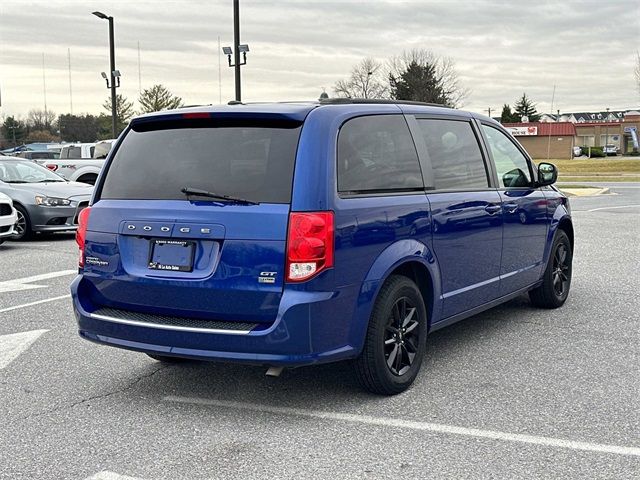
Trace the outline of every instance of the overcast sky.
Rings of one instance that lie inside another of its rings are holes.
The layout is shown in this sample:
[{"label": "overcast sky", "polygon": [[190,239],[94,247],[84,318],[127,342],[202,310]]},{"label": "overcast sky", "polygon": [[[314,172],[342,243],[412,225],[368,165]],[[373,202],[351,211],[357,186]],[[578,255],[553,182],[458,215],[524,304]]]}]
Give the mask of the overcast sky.
[{"label": "overcast sky", "polygon": [[[489,107],[499,110],[504,102],[513,104],[524,91],[538,106],[538,111],[549,111],[554,83],[556,87],[554,110],[571,111],[638,108],[640,101],[633,74],[636,53],[640,46],[640,0],[612,0],[502,1],[498,0],[348,1],[337,2],[241,0],[241,42],[250,44],[247,66],[243,67],[243,101],[316,99],[325,87],[330,94],[335,81],[347,76],[352,66],[367,55],[382,61],[407,49],[424,48],[454,59],[462,84],[471,90],[464,107],[479,112]],[[219,103],[218,35],[223,46],[232,44],[232,0],[189,1],[139,0],[84,1],[62,0],[37,1],[0,0],[0,89],[2,96],[0,114],[25,116],[31,108],[44,108],[42,56],[44,52],[47,108],[58,113],[70,112],[68,49],[70,49],[73,113],[99,113],[108,92],[99,72],[108,70],[108,23],[91,15],[97,9],[115,17],[116,65],[123,75],[120,92],[133,101],[139,94],[137,42],[140,46],[142,89],[161,82],[188,104]],[[222,56],[221,81],[223,103],[233,98],[233,73]]]}]

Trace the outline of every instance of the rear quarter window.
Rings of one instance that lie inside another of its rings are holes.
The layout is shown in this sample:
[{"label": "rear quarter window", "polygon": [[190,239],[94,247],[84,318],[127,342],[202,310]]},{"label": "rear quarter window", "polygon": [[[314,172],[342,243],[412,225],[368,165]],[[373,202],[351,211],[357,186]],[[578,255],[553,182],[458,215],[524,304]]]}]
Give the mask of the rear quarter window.
[{"label": "rear quarter window", "polygon": [[218,120],[197,122],[179,121],[130,129],[118,148],[107,172],[100,197],[104,199],[187,199],[181,190],[186,187],[209,191],[217,194],[238,197],[258,203],[289,203],[291,199],[293,172],[297,146],[301,125],[297,123],[250,122],[245,123],[236,121],[230,123]]},{"label": "rear quarter window", "polygon": [[342,193],[373,193],[396,192],[423,190],[424,186],[416,149],[403,115],[380,115],[359,117],[347,121],[340,130],[338,140],[338,191]]}]

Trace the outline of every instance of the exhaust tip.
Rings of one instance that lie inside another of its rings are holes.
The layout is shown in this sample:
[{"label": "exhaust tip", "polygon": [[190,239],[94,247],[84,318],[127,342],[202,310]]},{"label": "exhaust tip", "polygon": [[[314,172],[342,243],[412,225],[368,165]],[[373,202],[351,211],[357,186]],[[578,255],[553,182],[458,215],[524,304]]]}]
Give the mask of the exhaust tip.
[{"label": "exhaust tip", "polygon": [[265,375],[271,377],[279,377],[283,371],[284,367],[280,367],[270,366],[267,371]]}]

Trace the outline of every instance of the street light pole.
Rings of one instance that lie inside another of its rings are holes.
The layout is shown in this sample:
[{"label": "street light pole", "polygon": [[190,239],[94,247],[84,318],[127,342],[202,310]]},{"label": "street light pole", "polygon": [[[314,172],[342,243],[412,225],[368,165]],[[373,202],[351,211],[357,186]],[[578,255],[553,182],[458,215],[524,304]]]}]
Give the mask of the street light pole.
[{"label": "street light pole", "polygon": [[[228,58],[228,66],[234,68],[235,86],[235,102],[241,103],[241,66],[246,64],[246,58],[249,51],[249,46],[246,44],[240,44],[240,31],[239,8],[239,0],[234,0],[233,3],[234,25],[234,44],[233,48],[228,46],[222,47],[222,51]],[[240,55],[242,52],[242,62]],[[232,61],[232,55],[233,57],[233,64]]]},{"label": "street light pole", "polygon": [[240,43],[240,32],[239,9],[239,0],[234,0],[233,3],[234,25],[234,62],[235,84],[235,97],[236,101],[241,102],[241,76],[240,51],[239,47]]},{"label": "street light pole", "polygon": [[112,128],[112,138],[116,138],[117,128],[116,90],[117,86],[119,86],[119,78],[118,81],[118,85],[116,85],[115,51],[114,30],[114,20],[112,16],[108,16],[101,12],[97,11],[92,14],[109,22],[109,37],[110,59],[110,70],[109,77],[111,81],[109,87],[111,91]]},{"label": "street light pole", "polygon": [[114,75],[115,69],[115,56],[114,33],[114,24],[113,17],[108,16],[109,26],[110,58],[111,95],[112,123],[112,138],[116,138],[117,128],[117,121],[116,117],[117,113],[116,104],[116,84]]}]

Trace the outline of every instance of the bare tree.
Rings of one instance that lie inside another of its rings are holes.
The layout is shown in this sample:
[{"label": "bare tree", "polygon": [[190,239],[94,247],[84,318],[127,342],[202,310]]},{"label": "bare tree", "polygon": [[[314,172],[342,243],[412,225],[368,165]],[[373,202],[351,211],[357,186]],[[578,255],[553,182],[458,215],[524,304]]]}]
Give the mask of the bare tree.
[{"label": "bare tree", "polygon": [[389,88],[386,72],[382,63],[368,56],[361,61],[352,68],[350,75],[347,79],[341,80],[336,83],[333,88],[336,95],[340,97],[361,98],[375,99],[378,98],[388,98]]},{"label": "bare tree", "polygon": [[409,69],[413,64],[428,70],[434,70],[435,80],[442,93],[442,97],[446,105],[456,108],[463,106],[464,100],[468,97],[470,93],[469,89],[463,87],[459,79],[454,60],[449,57],[438,56],[432,51],[424,49],[411,49],[413,50],[403,52],[400,56],[392,57],[389,62],[389,74],[391,79],[400,79]]},{"label": "bare tree", "polygon": [[33,109],[29,111],[27,118],[27,124],[32,131],[48,131],[53,132],[53,128],[56,122],[57,116],[54,112],[50,110],[45,110]]}]

